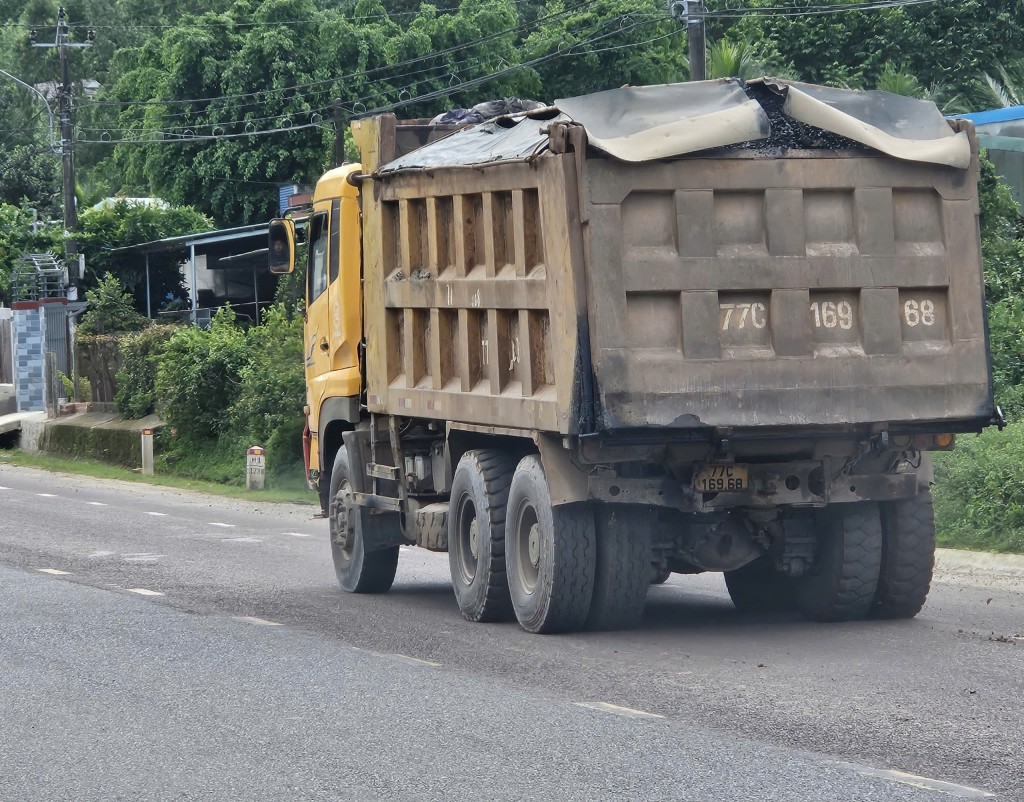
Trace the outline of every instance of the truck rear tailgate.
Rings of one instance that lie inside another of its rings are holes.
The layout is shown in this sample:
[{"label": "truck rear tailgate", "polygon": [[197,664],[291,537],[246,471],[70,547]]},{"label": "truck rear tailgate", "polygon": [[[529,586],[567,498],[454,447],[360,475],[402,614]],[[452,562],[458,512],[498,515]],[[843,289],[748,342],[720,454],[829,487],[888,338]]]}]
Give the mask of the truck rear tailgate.
[{"label": "truck rear tailgate", "polygon": [[638,164],[589,158],[584,169],[588,309],[601,429],[705,425],[776,427],[954,420],[967,427],[992,417],[979,237],[976,158],[968,170],[910,162],[859,152],[806,151],[780,157],[743,153]]}]

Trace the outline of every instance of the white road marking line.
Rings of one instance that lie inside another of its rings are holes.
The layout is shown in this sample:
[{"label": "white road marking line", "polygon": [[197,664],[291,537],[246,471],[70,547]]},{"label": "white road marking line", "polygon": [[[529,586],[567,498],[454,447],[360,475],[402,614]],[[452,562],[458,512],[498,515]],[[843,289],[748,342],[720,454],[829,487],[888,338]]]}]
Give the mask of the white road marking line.
[{"label": "white road marking line", "polygon": [[293,532],[285,532],[284,535],[302,538],[310,537],[310,535],[305,533]]},{"label": "white road marking line", "polygon": [[160,517],[167,517],[168,515],[167,513],[159,512],[148,511],[144,513],[151,516]]},{"label": "white road marking line", "polygon": [[53,498],[57,496],[55,494],[43,493],[38,493],[34,495],[36,495],[39,497],[49,498]]},{"label": "white road marking line", "polygon": [[10,490],[12,488],[1,486],[0,487],[0,491]]},{"label": "white road marking line", "polygon": [[85,503],[92,506],[104,507],[108,505],[106,504],[101,502],[93,501],[89,501]]},{"label": "white road marking line", "polygon": [[281,626],[280,623],[252,616],[235,616],[236,620],[242,621],[256,625],[269,626]]},{"label": "white road marking line", "polygon": [[411,664],[420,665],[425,665],[431,667],[441,667],[440,663],[434,662],[397,653],[388,653],[370,652],[376,656],[388,658]]},{"label": "white road marking line", "polygon": [[950,795],[968,799],[987,799],[996,797],[996,794],[984,790],[917,775],[897,770],[881,769],[854,763],[838,762],[839,765],[850,768],[863,775],[877,778],[890,780],[925,790],[936,791]]},{"label": "white road marking line", "polygon": [[263,541],[259,538],[247,537],[238,537],[236,538],[224,538],[223,540],[226,542],[253,543],[259,543]]},{"label": "white road marking line", "polygon": [[156,591],[143,588],[129,588],[128,591],[134,593],[145,596],[162,596],[166,594]]},{"label": "white road marking line", "polygon": [[36,571],[43,573],[60,576],[61,575],[69,575],[70,572],[52,568],[40,568]]},{"label": "white road marking line", "polygon": [[647,719],[665,719],[663,715],[647,712],[604,702],[576,702],[575,705],[581,707],[611,713],[622,716]]},{"label": "white road marking line", "polygon": [[112,556],[116,553],[112,551],[104,551],[100,550],[88,555],[91,558],[100,558]]},{"label": "white road marking line", "polygon": [[209,523],[206,525],[227,528],[235,528],[234,524],[225,523],[217,522],[207,522]]},{"label": "white road marking line", "polygon": [[130,562],[155,562],[165,555],[152,553],[131,553],[122,555],[124,560]]}]

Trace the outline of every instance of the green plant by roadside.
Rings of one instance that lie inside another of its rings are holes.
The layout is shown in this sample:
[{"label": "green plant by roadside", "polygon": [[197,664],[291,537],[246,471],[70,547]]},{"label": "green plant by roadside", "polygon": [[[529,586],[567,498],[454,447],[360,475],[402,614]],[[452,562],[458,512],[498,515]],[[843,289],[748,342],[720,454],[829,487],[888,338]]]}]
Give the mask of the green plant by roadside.
[{"label": "green plant by roadside", "polygon": [[122,366],[117,374],[116,381],[118,389],[115,398],[118,410],[125,418],[141,418],[155,411],[157,399],[156,383],[159,360],[172,336],[181,328],[177,325],[167,324],[151,326],[137,333],[126,335],[121,342]]},{"label": "green plant by roadside", "polygon": [[138,331],[146,325],[146,318],[135,311],[133,297],[126,292],[120,281],[108,272],[100,280],[95,288],[86,292],[88,307],[78,327],[79,332],[86,335]]},{"label": "green plant by roadside", "polygon": [[936,455],[934,491],[938,545],[947,547],[987,551],[1024,553],[1024,475],[1019,468],[1024,462],[1024,423],[1012,424],[1001,432],[992,427],[978,436],[960,436],[955,451]]}]

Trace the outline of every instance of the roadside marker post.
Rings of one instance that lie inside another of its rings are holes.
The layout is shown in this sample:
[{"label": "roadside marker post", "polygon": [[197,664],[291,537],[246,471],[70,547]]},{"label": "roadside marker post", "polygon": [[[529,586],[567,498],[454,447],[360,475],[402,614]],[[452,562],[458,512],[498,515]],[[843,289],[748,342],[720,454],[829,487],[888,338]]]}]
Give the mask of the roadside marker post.
[{"label": "roadside marker post", "polygon": [[263,490],[265,486],[265,471],[266,463],[265,448],[258,446],[254,446],[247,449],[246,466],[246,484],[247,490]]},{"label": "roadside marker post", "polygon": [[154,432],[153,428],[146,427],[141,430],[141,448],[142,470],[143,475],[152,476],[154,472],[154,453],[153,436]]}]

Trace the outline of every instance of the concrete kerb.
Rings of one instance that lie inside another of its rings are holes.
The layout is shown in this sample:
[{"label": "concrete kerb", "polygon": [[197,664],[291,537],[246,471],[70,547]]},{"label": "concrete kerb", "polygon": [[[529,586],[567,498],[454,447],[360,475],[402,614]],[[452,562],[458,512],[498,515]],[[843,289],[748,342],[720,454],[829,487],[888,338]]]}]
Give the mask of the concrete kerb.
[{"label": "concrete kerb", "polygon": [[1024,555],[966,551],[953,549],[936,549],[936,570],[945,573],[953,574],[964,573],[976,573],[997,574],[1024,579]]}]

